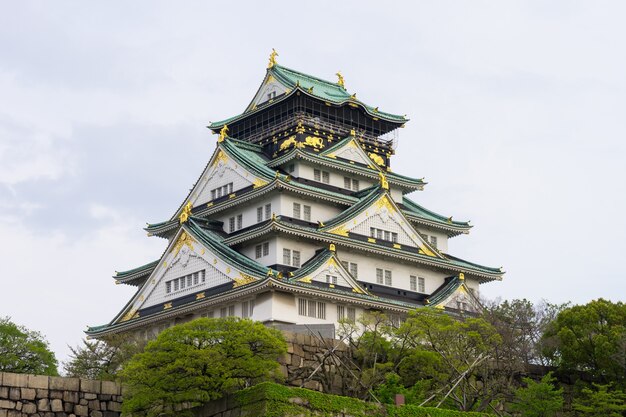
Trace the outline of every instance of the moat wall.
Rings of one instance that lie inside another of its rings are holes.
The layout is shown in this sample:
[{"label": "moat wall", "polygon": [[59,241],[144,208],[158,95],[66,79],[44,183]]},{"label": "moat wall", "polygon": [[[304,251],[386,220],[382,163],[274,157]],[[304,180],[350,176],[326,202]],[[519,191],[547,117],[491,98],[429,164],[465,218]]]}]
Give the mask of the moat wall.
[{"label": "moat wall", "polygon": [[120,385],[114,382],[61,377],[53,377],[36,375],[5,373],[0,373],[0,417],[120,417],[122,397]]}]

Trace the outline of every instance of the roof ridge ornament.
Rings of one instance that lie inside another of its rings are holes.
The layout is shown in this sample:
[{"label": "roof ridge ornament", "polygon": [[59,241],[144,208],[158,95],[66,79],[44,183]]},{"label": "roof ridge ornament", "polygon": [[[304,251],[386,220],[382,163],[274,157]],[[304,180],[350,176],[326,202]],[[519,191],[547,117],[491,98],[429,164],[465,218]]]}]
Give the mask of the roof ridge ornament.
[{"label": "roof ridge ornament", "polygon": [[274,48],[272,48],[272,51],[269,57],[268,69],[272,68],[273,66],[277,64],[277,62],[276,58],[278,55],[278,54]]},{"label": "roof ridge ornament", "polygon": [[192,203],[189,201],[184,207],[180,215],[179,216],[179,220],[180,224],[182,224],[188,221],[189,217],[191,216],[192,208]]},{"label": "roof ridge ornament", "polygon": [[227,135],[229,129],[227,125],[225,123],[224,125],[220,131],[220,133],[218,139],[218,143],[219,143],[223,142]]},{"label": "roof ridge ornament", "polygon": [[389,185],[387,180],[385,176],[382,172],[379,172],[380,186],[381,184],[382,189],[387,190],[389,190]]},{"label": "roof ridge ornament", "polygon": [[338,82],[337,83],[341,88],[345,89],[345,81],[343,76],[339,70],[336,74],[338,78]]}]

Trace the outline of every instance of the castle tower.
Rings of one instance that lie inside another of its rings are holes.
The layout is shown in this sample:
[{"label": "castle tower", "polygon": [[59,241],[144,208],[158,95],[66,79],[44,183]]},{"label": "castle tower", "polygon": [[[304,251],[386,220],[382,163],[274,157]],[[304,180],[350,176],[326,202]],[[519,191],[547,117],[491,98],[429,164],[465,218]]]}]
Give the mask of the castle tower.
[{"label": "castle tower", "polygon": [[382,311],[398,319],[414,308],[439,308],[454,313],[479,310],[477,296],[480,284],[503,278],[502,270],[465,261],[448,253],[448,239],[469,232],[471,225],[433,212],[404,196],[425,186],[423,180],[401,175],[390,170],[398,131],[409,119],[368,106],[347,90],[341,73],[337,82],[327,81],[278,65],[273,52],[262,84],[243,113],[208,126],[218,137],[215,148],[193,189],[168,221],[147,225],[147,234],[169,240],[169,245],[160,258],[143,266],[115,274],[116,283],[137,286],[138,292],[108,325],[88,328],[87,335],[98,337],[121,332],[134,332],[149,338],[169,326],[198,317],[240,316],[271,324],[298,325],[336,324],[343,319],[353,320],[365,311]]}]

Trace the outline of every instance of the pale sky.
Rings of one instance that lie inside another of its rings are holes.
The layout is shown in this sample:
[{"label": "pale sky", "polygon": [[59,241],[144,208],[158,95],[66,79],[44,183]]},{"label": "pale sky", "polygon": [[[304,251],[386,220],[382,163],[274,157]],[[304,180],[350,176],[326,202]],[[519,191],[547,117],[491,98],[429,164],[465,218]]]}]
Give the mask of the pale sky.
[{"label": "pale sky", "polygon": [[61,361],[68,357],[67,345],[78,345],[87,325],[107,324],[131,296],[135,287],[113,285],[114,270],[125,270],[158,259],[167,242],[144,233],[144,224],[168,219],[186,196],[214,149],[215,139],[204,126],[244,111],[263,78],[270,49],[277,48],[279,64],[332,80],[341,69],[348,89],[367,103],[389,112],[408,115],[411,120],[399,133],[399,146],[391,164],[395,172],[428,180],[428,186],[410,197],[436,212],[475,224],[469,236],[452,238],[449,253],[477,263],[506,268],[505,280],[482,285],[483,296],[584,303],[599,297],[626,302],[626,275],[621,263],[626,227],[626,52],[626,3],[597,1],[434,1],[398,2],[293,2],[131,2],[35,1],[3,2],[0,14],[0,314],[44,334]]}]

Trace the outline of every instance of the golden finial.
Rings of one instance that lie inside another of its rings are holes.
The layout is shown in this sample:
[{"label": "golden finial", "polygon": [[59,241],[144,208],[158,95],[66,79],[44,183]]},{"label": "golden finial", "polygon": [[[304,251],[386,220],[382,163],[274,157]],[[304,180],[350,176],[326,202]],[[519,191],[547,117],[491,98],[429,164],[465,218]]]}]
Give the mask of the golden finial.
[{"label": "golden finial", "polygon": [[268,277],[273,277],[274,275],[273,271],[270,267],[270,269],[268,269],[267,274]]},{"label": "golden finial", "polygon": [[453,216],[450,216],[447,220],[448,223],[452,223]]},{"label": "golden finial", "polygon": [[188,220],[192,210],[192,203],[188,202],[184,207],[179,217],[179,220],[180,224],[184,223]]},{"label": "golden finial", "polygon": [[324,223],[323,222],[318,220],[318,227],[320,228],[325,227]]},{"label": "golden finial", "polygon": [[309,93],[312,93],[314,88],[312,85],[308,90]]},{"label": "golden finial", "polygon": [[356,93],[355,93],[351,95],[350,98],[352,100],[357,100]]},{"label": "golden finial", "polygon": [[344,78],[339,70],[336,74],[338,78],[338,80],[337,84],[341,87],[345,89],[345,83]]},{"label": "golden finial", "polygon": [[350,131],[350,135],[352,136],[356,136],[356,132],[355,129],[351,129]]},{"label": "golden finial", "polygon": [[375,107],[374,110],[374,112],[379,112],[379,107]]},{"label": "golden finial", "polygon": [[272,221],[276,221],[276,216],[275,212],[273,212],[271,218]]},{"label": "golden finial", "polygon": [[332,252],[336,252],[336,249],[335,244],[331,243],[329,247],[329,250]]},{"label": "golden finial", "polygon": [[277,64],[276,58],[278,55],[278,54],[273,47],[269,58],[268,69],[273,67],[273,66]]},{"label": "golden finial", "polygon": [[460,275],[458,276],[459,280],[463,281],[465,278],[464,272],[463,274],[462,272],[458,274]]},{"label": "golden finial", "polygon": [[379,176],[381,187],[386,190],[389,190],[389,187],[388,182],[385,176],[382,172],[379,172]]},{"label": "golden finial", "polygon": [[223,141],[226,137],[229,129],[228,128],[226,124],[225,124],[221,130],[218,138],[218,142],[223,142]]},{"label": "golden finial", "polygon": [[278,280],[279,279],[282,279],[283,277],[283,272],[279,271],[277,275]]}]

